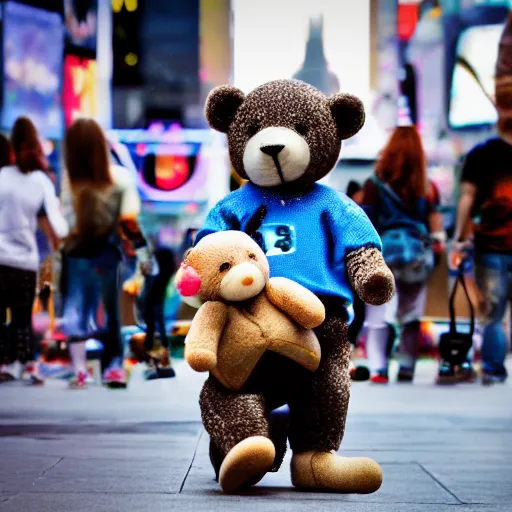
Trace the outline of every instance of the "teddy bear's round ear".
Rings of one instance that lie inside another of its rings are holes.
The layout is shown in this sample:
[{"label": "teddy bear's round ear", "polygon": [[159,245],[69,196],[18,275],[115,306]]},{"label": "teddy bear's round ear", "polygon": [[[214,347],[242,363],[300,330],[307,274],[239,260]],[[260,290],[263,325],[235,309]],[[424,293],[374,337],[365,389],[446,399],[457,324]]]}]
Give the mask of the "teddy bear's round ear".
[{"label": "teddy bear's round ear", "polygon": [[342,140],[348,139],[357,133],[364,126],[365,116],[364,106],[361,100],[355,96],[348,94],[337,94],[332,96],[328,100],[329,106],[338,128],[338,131]]},{"label": "teddy bear's round ear", "polygon": [[208,123],[215,130],[226,133],[230,126],[238,109],[245,99],[244,93],[240,90],[234,87],[225,85],[214,88],[208,95],[205,106],[205,116]]},{"label": "teddy bear's round ear", "polygon": [[175,281],[176,287],[180,295],[184,297],[192,297],[198,294],[201,287],[201,281],[200,277],[196,271],[193,267],[189,266],[182,265],[175,277]]}]

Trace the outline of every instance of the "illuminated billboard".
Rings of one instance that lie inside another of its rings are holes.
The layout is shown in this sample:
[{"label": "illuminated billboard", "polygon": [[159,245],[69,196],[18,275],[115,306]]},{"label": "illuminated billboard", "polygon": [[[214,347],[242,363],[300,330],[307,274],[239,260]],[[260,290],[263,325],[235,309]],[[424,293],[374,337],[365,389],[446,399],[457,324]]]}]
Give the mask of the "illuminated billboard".
[{"label": "illuminated billboard", "polygon": [[29,116],[43,136],[54,138],[60,137],[63,127],[61,104],[63,47],[64,43],[64,28],[59,14],[20,4],[9,2],[4,5],[3,36],[3,87],[4,95],[2,109],[1,124],[3,129],[10,130],[18,116]]},{"label": "illuminated billboard", "polygon": [[78,117],[95,117],[97,109],[97,84],[96,61],[92,59],[84,58],[73,55],[66,55],[64,65],[64,83],[63,102],[65,122],[66,126],[70,126]]}]

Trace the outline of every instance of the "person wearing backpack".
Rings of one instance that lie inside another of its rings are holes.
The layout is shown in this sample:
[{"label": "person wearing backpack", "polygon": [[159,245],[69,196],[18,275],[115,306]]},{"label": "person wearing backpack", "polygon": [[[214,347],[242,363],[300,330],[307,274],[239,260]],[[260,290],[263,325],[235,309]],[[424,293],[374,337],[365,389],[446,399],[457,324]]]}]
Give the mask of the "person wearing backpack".
[{"label": "person wearing backpack", "polygon": [[123,388],[127,386],[127,373],[123,366],[124,349],[121,334],[120,307],[120,275],[124,246],[127,241],[134,251],[143,274],[148,275],[153,271],[152,254],[137,221],[141,206],[135,183],[128,170],[111,164],[107,141],[99,125],[93,119],[78,119],[66,132],[64,143],[64,157],[70,198],[73,206],[74,224],[63,250],[67,258],[67,287],[64,311],[64,328],[68,337],[70,354],[75,374],[75,378],[70,383],[71,388],[85,388],[87,379],[86,358],[86,340],[94,336],[96,330],[91,321],[96,317],[99,297],[102,301],[107,320],[102,361],[104,385],[113,388]]},{"label": "person wearing backpack", "polygon": [[428,279],[435,265],[435,255],[443,252],[446,239],[442,217],[438,210],[435,187],[426,178],[426,158],[420,137],[414,126],[401,126],[396,128],[377,162],[375,174],[365,183],[364,190],[363,207],[372,221],[382,239],[383,257],[394,275],[396,284],[396,302],[377,307],[367,306],[366,323],[368,329],[367,342],[367,354],[373,383],[388,383],[388,353],[387,349],[389,328],[386,322],[394,316],[390,308],[396,307],[396,319],[400,328],[400,342],[398,352],[400,365],[398,376],[398,381],[409,382],[413,381],[420,336],[420,320],[424,312]]}]

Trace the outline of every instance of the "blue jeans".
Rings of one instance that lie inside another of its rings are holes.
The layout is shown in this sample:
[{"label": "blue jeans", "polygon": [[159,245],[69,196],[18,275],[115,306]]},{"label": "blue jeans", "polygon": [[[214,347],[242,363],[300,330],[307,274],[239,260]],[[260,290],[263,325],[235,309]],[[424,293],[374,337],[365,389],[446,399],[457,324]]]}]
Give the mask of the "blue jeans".
[{"label": "blue jeans", "polygon": [[482,358],[484,371],[502,374],[506,372],[504,364],[507,353],[507,337],[504,330],[503,321],[507,306],[512,296],[512,254],[476,253],[476,280],[485,301],[484,311],[481,315],[481,321],[483,328]]},{"label": "blue jeans", "polygon": [[[72,340],[84,340],[95,335],[101,337],[104,347],[102,362],[105,368],[115,359],[123,356],[123,344],[121,336],[120,305],[119,297],[120,289],[120,264],[99,270],[92,265],[89,259],[68,258],[67,265],[67,286],[64,310],[65,333]],[[104,336],[99,334],[95,319],[100,301],[102,301],[107,318],[107,322]]]}]

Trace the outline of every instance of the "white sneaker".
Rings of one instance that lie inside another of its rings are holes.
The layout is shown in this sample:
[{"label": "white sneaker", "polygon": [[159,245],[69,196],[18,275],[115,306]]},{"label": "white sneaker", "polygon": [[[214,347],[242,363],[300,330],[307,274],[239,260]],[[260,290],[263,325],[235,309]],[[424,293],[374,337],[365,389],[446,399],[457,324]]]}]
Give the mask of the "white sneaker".
[{"label": "white sneaker", "polygon": [[0,367],[0,380],[3,382],[11,381],[20,379],[22,371],[22,365],[18,360],[10,364],[5,364]]}]

